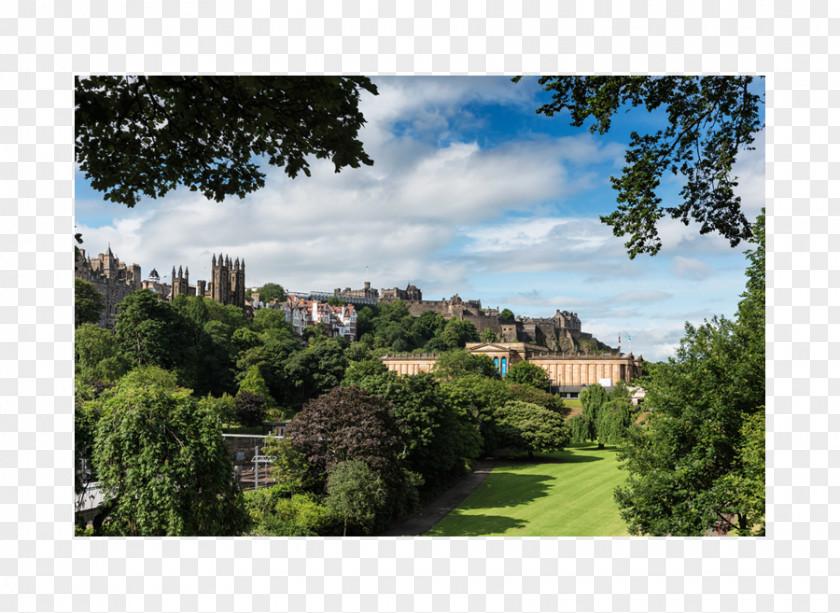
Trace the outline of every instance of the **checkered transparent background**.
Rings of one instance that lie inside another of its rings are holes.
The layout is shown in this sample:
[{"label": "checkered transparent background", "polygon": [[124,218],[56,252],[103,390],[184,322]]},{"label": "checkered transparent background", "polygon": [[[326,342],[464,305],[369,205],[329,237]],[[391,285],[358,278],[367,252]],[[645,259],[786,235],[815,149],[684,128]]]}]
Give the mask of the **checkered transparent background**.
[{"label": "checkered transparent background", "polygon": [[[840,357],[840,260],[840,220],[829,207],[830,185],[837,189],[840,91],[840,6],[830,2],[747,2],[583,1],[379,3],[365,2],[153,2],[111,3],[99,0],[52,3],[24,0],[0,3],[0,469],[0,611],[386,611],[840,611],[837,583],[840,524],[830,511],[837,508],[840,416],[828,407],[840,384],[830,365]],[[72,423],[73,74],[113,72],[248,72],[457,73],[654,72],[755,73],[767,75],[768,329],[768,539],[73,539]]]}]

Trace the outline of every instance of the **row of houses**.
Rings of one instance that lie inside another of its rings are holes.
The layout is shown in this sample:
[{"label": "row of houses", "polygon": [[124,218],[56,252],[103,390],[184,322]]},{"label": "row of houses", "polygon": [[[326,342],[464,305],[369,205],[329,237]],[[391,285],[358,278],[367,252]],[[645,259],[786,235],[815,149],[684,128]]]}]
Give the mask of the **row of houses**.
[{"label": "row of houses", "polygon": [[286,321],[290,323],[295,333],[301,336],[307,327],[323,324],[326,330],[327,336],[344,338],[348,341],[356,341],[357,327],[357,312],[354,306],[350,304],[339,306],[333,305],[314,299],[310,299],[295,295],[290,295],[284,303],[276,299],[267,304],[260,301],[258,294],[252,294],[252,307],[256,310],[263,308],[278,309],[284,313]]}]

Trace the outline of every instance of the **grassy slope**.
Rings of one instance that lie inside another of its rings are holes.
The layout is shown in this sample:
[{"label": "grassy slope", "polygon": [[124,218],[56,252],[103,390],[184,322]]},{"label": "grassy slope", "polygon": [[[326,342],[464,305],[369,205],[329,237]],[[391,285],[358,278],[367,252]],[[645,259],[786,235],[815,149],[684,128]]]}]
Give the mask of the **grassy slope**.
[{"label": "grassy slope", "polygon": [[429,532],[428,536],[619,536],[628,534],[613,498],[613,489],[626,479],[626,473],[619,470],[614,447],[599,451],[595,445],[580,445],[560,452],[538,456],[532,461],[513,461],[497,466],[480,487]]}]

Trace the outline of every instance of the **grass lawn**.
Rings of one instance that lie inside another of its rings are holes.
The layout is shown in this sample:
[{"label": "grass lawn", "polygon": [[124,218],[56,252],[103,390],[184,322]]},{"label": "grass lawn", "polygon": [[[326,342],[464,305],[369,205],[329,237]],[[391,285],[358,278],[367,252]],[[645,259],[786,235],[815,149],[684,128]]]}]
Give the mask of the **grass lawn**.
[{"label": "grass lawn", "polygon": [[595,444],[570,446],[566,451],[538,455],[533,459],[511,460],[496,467],[481,486],[428,532],[425,536],[624,536],[629,534],[613,499],[614,488],[624,482],[627,473],[618,469],[615,447],[599,450]]}]

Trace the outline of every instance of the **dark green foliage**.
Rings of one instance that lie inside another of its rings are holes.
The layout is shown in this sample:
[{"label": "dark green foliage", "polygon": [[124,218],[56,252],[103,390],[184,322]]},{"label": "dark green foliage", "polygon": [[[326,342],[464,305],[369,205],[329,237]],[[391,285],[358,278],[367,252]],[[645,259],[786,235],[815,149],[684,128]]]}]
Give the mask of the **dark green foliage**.
[{"label": "dark green foliage", "polygon": [[739,449],[732,472],[725,475],[716,483],[710,493],[710,498],[719,506],[721,515],[737,517],[737,522],[727,522],[739,535],[765,535],[765,503],[766,497],[765,474],[765,417],[762,406],[757,412],[744,418],[744,422],[741,430],[742,444]]},{"label": "dark green foliage", "polygon": [[614,399],[607,402],[602,406],[598,414],[597,433],[597,439],[600,445],[620,445],[625,441],[631,421],[631,405],[629,400]]},{"label": "dark green foliage", "polygon": [[594,429],[589,419],[588,419],[581,414],[577,414],[567,420],[567,425],[569,429],[570,439],[570,443],[584,443],[592,440]]},{"label": "dark green foliage", "polygon": [[92,284],[79,278],[75,278],[75,298],[74,302],[75,322],[76,327],[86,323],[94,324],[98,323],[105,306],[104,298],[95,288]]},{"label": "dark green foliage", "polygon": [[392,414],[401,421],[405,429],[406,439],[405,459],[410,470],[422,476],[427,491],[437,490],[442,485],[463,474],[466,461],[477,458],[481,450],[482,441],[477,426],[477,421],[471,412],[459,411],[435,378],[426,373],[409,376],[399,376],[391,371],[363,378],[358,385],[390,403]]},{"label": "dark green foliage", "polygon": [[433,373],[435,377],[442,380],[455,379],[471,375],[476,375],[489,378],[500,378],[492,359],[485,355],[472,354],[462,349],[453,349],[438,356],[434,364]]},{"label": "dark green foliage", "polygon": [[447,344],[450,349],[461,348],[465,347],[467,342],[475,342],[481,340],[473,323],[469,321],[459,319],[452,317],[446,324],[439,337]]},{"label": "dark green foliage", "polygon": [[481,334],[481,340],[487,342],[494,342],[498,341],[496,332],[491,328],[486,328]]},{"label": "dark green foliage", "polygon": [[351,362],[345,372],[344,378],[342,382],[343,386],[359,385],[366,377],[375,377],[379,375],[383,375],[388,372],[387,368],[380,359],[374,358],[356,362]]},{"label": "dark green foliage", "polygon": [[255,312],[251,328],[254,331],[258,333],[270,330],[291,329],[291,325],[285,321],[285,314],[281,309],[263,308]]},{"label": "dark green foliage", "polygon": [[352,532],[365,535],[372,532],[376,524],[377,516],[381,515],[387,501],[387,493],[382,478],[363,461],[347,460],[334,466],[328,477],[327,488],[326,507],[343,518],[344,524],[343,536],[347,536],[349,526]]},{"label": "dark green foliage", "polygon": [[500,312],[499,316],[500,320],[509,323],[514,321],[514,316],[513,312],[509,309],[505,308]]},{"label": "dark green foliage", "polygon": [[569,433],[563,417],[538,405],[516,401],[511,401],[495,410],[496,428],[498,444],[508,448],[525,451],[531,456],[536,452],[544,452],[560,450],[569,442]]},{"label": "dark green foliage", "polygon": [[116,322],[116,337],[121,353],[130,359],[134,366],[150,364],[170,369],[187,363],[187,358],[192,357],[190,350],[195,338],[195,326],[171,303],[160,301],[155,293],[150,290],[139,290],[128,295],[119,305],[119,312]]},{"label": "dark green foliage", "polygon": [[273,300],[277,299],[280,303],[286,301],[287,296],[284,288],[280,285],[276,283],[267,283],[257,289],[256,292],[260,294],[260,300],[267,304]]},{"label": "dark green foliage", "polygon": [[93,451],[93,461],[106,502],[107,518],[103,527],[106,534],[143,536],[160,535],[237,535],[247,529],[248,518],[245,512],[242,495],[233,479],[233,469],[223,440],[218,416],[193,397],[190,391],[174,387],[172,375],[155,367],[142,367],[125,376],[102,403],[102,416],[99,420]]},{"label": "dark green foliage", "polygon": [[522,361],[515,364],[509,368],[505,377],[505,381],[509,383],[516,383],[531,386],[541,390],[549,391],[550,379],[545,369],[535,364],[526,361]]},{"label": "dark green foliage", "polygon": [[565,408],[562,399],[558,396],[532,386],[505,381],[507,385],[508,392],[511,400],[515,400],[539,405],[553,412],[562,414]]},{"label": "dark green foliage", "polygon": [[[641,107],[650,112],[661,110],[665,115],[663,128],[647,134],[632,132],[621,176],[610,178],[617,194],[618,210],[600,219],[611,226],[616,236],[630,236],[625,245],[631,258],[641,253],[657,254],[661,246],[656,223],[667,215],[686,224],[691,220],[700,223],[700,233],[719,232],[734,246],[753,235],[751,227],[741,210],[740,201],[734,190],[738,183],[732,171],[739,152],[752,149],[756,134],[763,128],[760,110],[764,97],[752,91],[753,76],[543,76],[538,81],[554,98],[536,111],[550,117],[557,113],[570,112],[571,125],[579,127],[592,118],[589,128],[592,133],[604,134],[610,130],[612,116],[629,108]],[[666,173],[682,175],[684,184],[680,194],[682,201],[664,205],[657,191]]]},{"label": "dark green foliage", "polygon": [[265,395],[246,390],[241,390],[236,396],[236,417],[240,424],[247,427],[261,426],[265,418],[267,403]]},{"label": "dark green foliage", "polygon": [[222,424],[229,424],[236,419],[236,400],[232,395],[224,393],[221,397],[214,397],[208,394],[200,400],[209,411],[217,415]]},{"label": "dark green foliage", "polygon": [[498,378],[493,379],[476,375],[470,375],[445,381],[442,385],[459,414],[472,417],[479,425],[479,431],[483,440],[483,451],[490,452],[497,446],[497,440],[495,428],[495,413],[496,409],[512,399],[511,388]]},{"label": "dark green foliage", "polygon": [[631,421],[631,406],[629,390],[624,382],[619,381],[609,394],[600,384],[593,384],[581,391],[580,396],[583,421],[575,424],[575,442],[583,442],[578,437],[582,434],[584,424],[590,429],[585,440],[597,440],[600,449],[607,444],[621,444],[626,438]]},{"label": "dark green foliage", "polygon": [[289,356],[284,365],[284,375],[285,379],[291,387],[290,392],[295,395],[290,400],[296,406],[300,406],[304,403],[340,385],[349,362],[344,354],[346,341],[338,339],[325,339]]},{"label": "dark green foliage", "polygon": [[117,341],[111,331],[89,323],[84,323],[75,329],[75,362],[77,376],[84,382],[111,382],[116,380],[131,368],[128,359],[118,353]]},{"label": "dark green foliage", "polygon": [[260,156],[293,178],[301,171],[309,177],[309,156],[332,159],[336,172],[347,166],[373,165],[356,135],[365,121],[357,106],[362,89],[376,95],[376,87],[365,77],[299,77],[277,76],[234,77],[191,76],[94,76],[75,79],[76,162],[94,189],[104,192],[105,199],[132,207],[144,196],[159,198],[181,184],[217,202],[235,194],[241,198],[265,185],[265,173],[260,170]]},{"label": "dark green foliage", "polygon": [[645,407],[649,414],[643,427],[632,426],[626,448],[620,456],[629,474],[626,485],[617,489],[616,500],[631,532],[638,534],[701,535],[723,523],[728,525],[727,513],[736,514],[732,521],[742,533],[763,525],[763,444],[762,419],[754,416],[764,413],[764,329],[763,314],[764,272],[763,217],[756,224],[757,248],[748,254],[749,261],[747,290],[735,321],[717,317],[696,328],[686,323],[686,332],[675,358],[657,366],[646,381]]},{"label": "dark green foliage", "polygon": [[307,403],[286,429],[286,436],[291,439],[293,448],[306,456],[307,468],[301,479],[309,483],[320,483],[315,492],[323,492],[325,475],[337,465],[348,460],[362,461],[374,472],[381,477],[389,503],[377,521],[377,526],[385,526],[394,518],[411,511],[416,501],[416,490],[401,458],[406,443],[400,424],[391,413],[389,403],[356,387],[334,389]]},{"label": "dark green foliage", "polygon": [[607,392],[601,385],[596,383],[589,386],[580,391],[579,397],[582,408],[582,414],[597,427],[598,414],[601,408],[607,400]]},{"label": "dark green foliage", "polygon": [[446,325],[446,321],[443,316],[432,311],[425,311],[412,321],[411,330],[418,342],[418,344],[422,346],[432,339],[441,335]]}]

